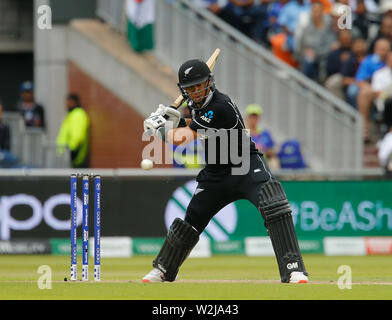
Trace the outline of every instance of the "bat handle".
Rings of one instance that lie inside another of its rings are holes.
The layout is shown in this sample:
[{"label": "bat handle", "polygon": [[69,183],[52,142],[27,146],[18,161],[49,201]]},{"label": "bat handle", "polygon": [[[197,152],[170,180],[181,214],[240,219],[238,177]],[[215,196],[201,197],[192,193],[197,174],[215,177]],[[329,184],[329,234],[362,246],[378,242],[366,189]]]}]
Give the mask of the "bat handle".
[{"label": "bat handle", "polygon": [[152,136],[153,135],[153,131],[149,129],[148,129],[143,133],[148,136]]}]

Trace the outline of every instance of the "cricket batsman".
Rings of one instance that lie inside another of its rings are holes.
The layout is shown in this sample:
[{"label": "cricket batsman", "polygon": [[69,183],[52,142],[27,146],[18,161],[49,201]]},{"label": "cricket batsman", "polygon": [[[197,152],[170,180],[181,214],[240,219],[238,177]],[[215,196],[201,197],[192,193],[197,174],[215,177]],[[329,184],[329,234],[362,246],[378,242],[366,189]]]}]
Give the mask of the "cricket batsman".
[{"label": "cricket batsman", "polygon": [[[301,254],[292,218],[292,211],[281,184],[271,173],[263,157],[248,134],[238,108],[229,97],[216,89],[213,75],[206,63],[198,59],[191,59],[182,64],[178,72],[178,86],[191,111],[191,119],[181,118],[180,112],[174,108],[161,105],[144,122],[144,129],[173,145],[187,144],[197,138],[201,138],[205,151],[205,166],[197,176],[198,185],[188,206],[184,220],[176,218],[171,225],[163,245],[152,264],[154,268],[141,280],[144,282],[171,282],[175,280],[180,267],[197,243],[200,235],[214,215],[231,202],[241,199],[248,199],[260,212],[272,243],[277,262],[282,283],[308,283],[308,277]],[[240,164],[225,156],[228,151],[222,148],[229,148],[230,156],[234,152],[242,158]],[[235,173],[234,169],[239,169],[239,165],[247,168],[246,172]],[[225,133],[229,140],[228,144],[220,143],[224,140],[222,133]],[[209,139],[217,139],[216,143],[210,143]]]}]

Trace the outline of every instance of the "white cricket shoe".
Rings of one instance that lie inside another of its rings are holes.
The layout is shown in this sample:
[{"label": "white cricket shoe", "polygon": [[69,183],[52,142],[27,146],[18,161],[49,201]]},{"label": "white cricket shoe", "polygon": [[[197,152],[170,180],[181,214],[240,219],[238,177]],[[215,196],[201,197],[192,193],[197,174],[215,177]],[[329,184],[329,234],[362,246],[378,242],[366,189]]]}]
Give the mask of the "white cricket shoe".
[{"label": "white cricket shoe", "polygon": [[308,277],[302,272],[295,271],[290,274],[290,278],[289,283],[308,283]]},{"label": "white cricket shoe", "polygon": [[162,271],[157,268],[155,268],[149,272],[142,280],[142,282],[148,283],[157,282],[164,282],[164,275]]}]

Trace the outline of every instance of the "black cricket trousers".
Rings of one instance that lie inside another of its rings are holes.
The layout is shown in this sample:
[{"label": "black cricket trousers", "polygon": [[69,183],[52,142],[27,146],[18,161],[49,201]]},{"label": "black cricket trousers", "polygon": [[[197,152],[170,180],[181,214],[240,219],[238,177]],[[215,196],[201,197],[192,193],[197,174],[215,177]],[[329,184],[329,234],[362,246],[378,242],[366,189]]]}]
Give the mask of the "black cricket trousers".
[{"label": "black cricket trousers", "polygon": [[215,171],[209,171],[208,167],[204,168],[199,174],[196,180],[198,183],[196,190],[188,206],[184,220],[190,224],[201,234],[215,214],[228,204],[237,200],[246,199],[258,208],[258,197],[259,191],[262,185],[271,179],[275,179],[269,169],[262,155],[253,153],[250,157],[250,164],[248,173],[240,175],[232,175],[230,167],[226,174],[217,175]]}]

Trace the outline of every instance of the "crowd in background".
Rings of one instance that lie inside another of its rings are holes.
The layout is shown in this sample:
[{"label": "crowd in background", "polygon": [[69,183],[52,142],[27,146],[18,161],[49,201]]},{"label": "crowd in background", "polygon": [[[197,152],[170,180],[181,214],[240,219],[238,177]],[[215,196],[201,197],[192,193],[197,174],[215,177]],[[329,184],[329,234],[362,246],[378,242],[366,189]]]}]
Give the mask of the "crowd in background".
[{"label": "crowd in background", "polygon": [[391,55],[392,41],[392,0],[193,0],[194,4],[215,14],[255,41],[272,51],[275,56],[300,71],[311,79],[324,86],[361,113],[364,120],[363,139],[365,143],[374,142],[382,136],[382,129],[376,121],[381,121],[385,103],[389,103],[382,92],[387,91],[392,95],[392,59]]},{"label": "crowd in background", "polygon": [[[30,81],[26,81],[21,83],[19,91],[19,99],[16,103],[16,111],[21,115],[25,127],[36,127],[45,130],[45,123],[44,108],[35,102],[34,95],[34,84]],[[2,102],[0,100],[0,168],[17,168],[29,166],[28,164],[22,164],[20,160],[12,151],[11,145],[12,131],[10,127],[4,119],[4,113],[5,108]]]},{"label": "crowd in background", "polygon": [[[380,140],[379,146],[392,149],[390,110],[392,103],[392,0],[190,0],[198,7],[208,10],[222,19],[273,53],[278,58],[329,90],[361,113],[364,120],[363,138],[365,143]],[[306,164],[302,157],[297,140],[289,140],[280,145],[279,151],[271,133],[261,128],[262,107],[252,103],[246,110],[246,124],[257,146],[265,155],[272,168],[288,168],[295,157],[296,163],[293,167],[304,168]],[[67,114],[60,129],[57,144],[70,148],[74,167],[87,166],[88,159],[76,155],[82,150],[87,154],[89,120],[87,114],[79,112],[83,109],[77,96],[69,95],[66,100]],[[45,119],[44,108],[35,102],[33,82],[27,81],[20,84],[20,98],[15,109],[22,115],[26,127],[38,127],[45,130]],[[4,159],[6,153],[10,151],[10,138],[13,134],[2,119],[3,107],[0,101],[0,160]],[[79,131],[74,129],[81,123],[84,129]],[[199,151],[200,146],[195,145],[189,147]],[[385,134],[389,139],[381,141]],[[64,152],[61,147],[58,152]]]},{"label": "crowd in background", "polygon": [[[273,53],[278,58],[324,87],[362,114],[364,126],[363,139],[365,144],[378,142],[379,148],[386,146],[385,137],[390,131],[389,111],[392,103],[392,0],[192,0],[194,5],[210,11]],[[389,143],[392,151],[392,139]]]},{"label": "crowd in background", "polygon": [[[56,153],[59,157],[65,152],[70,152],[71,166],[75,168],[84,168],[89,167],[89,118],[86,112],[82,106],[78,95],[70,93],[66,98],[65,105],[67,113],[61,124],[56,141],[57,147]],[[44,133],[46,128],[44,107],[35,101],[34,92],[34,85],[32,81],[25,81],[20,85],[19,94],[19,99],[16,103],[16,113],[20,114],[25,128],[40,128]],[[3,114],[4,108],[3,104],[0,100],[0,168],[10,168],[33,167],[28,163],[23,163],[13,152],[11,147],[12,131]]]}]

